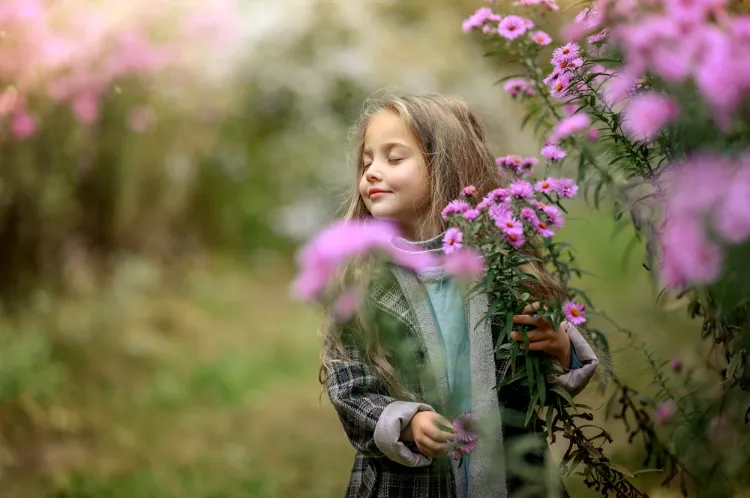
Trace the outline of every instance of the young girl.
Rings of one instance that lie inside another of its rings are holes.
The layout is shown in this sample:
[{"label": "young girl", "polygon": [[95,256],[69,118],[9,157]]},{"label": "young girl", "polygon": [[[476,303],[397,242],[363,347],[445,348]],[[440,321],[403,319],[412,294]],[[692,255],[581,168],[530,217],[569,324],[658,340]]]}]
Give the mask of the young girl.
[{"label": "young girl", "polygon": [[[465,298],[462,288],[438,267],[417,275],[394,265],[368,276],[366,305],[346,325],[325,324],[321,377],[346,433],[357,452],[346,494],[348,498],[379,497],[479,498],[513,496],[523,484],[521,475],[528,472],[507,449],[509,439],[536,431],[522,426],[529,401],[527,389],[495,389],[507,372],[507,362],[495,359],[494,348],[502,327],[482,320],[488,308],[487,295],[477,294]],[[463,186],[474,185],[481,197],[501,185],[501,178],[479,121],[459,99],[436,95],[393,97],[371,105],[361,120],[354,189],[346,217],[352,219],[371,217],[396,221],[405,237],[392,242],[399,250],[439,252],[445,225],[440,213],[446,204],[459,197]],[[594,374],[598,361],[591,347],[574,327],[567,324],[556,330],[547,321],[531,317],[532,309],[514,318],[514,322],[536,326],[529,334],[530,349],[545,352],[559,361],[566,373],[550,380],[575,395],[583,389]],[[445,455],[453,436],[448,419],[462,412],[472,412],[482,423],[476,451],[456,462]],[[560,288],[542,268],[532,268],[543,284],[535,294],[542,298],[560,293]],[[522,462],[542,468],[546,451],[528,451]],[[541,472],[529,478],[545,481]],[[512,339],[521,340],[521,335],[513,332]]]}]

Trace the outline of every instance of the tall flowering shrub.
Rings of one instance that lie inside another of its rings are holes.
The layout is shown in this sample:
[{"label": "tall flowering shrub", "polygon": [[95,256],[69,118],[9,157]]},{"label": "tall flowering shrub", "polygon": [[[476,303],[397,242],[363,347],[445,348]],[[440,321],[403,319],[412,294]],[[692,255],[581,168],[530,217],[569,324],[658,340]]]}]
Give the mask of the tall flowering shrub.
[{"label": "tall flowering shrub", "polygon": [[[177,178],[190,179],[189,162],[211,153],[207,139],[216,132],[201,116],[221,111],[227,104],[228,84],[219,95],[210,76],[212,67],[236,58],[241,38],[238,4],[231,0],[188,2],[7,0],[0,5],[0,127],[1,164],[0,223],[3,259],[10,262],[0,270],[3,293],[32,289],[40,278],[59,277],[72,250],[111,253],[127,246],[127,251],[162,250],[178,225],[185,226],[178,220],[193,187]],[[181,168],[174,166],[178,157],[191,158]]]},{"label": "tall flowering shrub", "polygon": [[[747,146],[750,141],[748,103],[750,88],[750,16],[739,13],[743,6],[719,0],[682,1],[678,0],[625,1],[602,0],[588,3],[558,35],[542,25],[557,8],[546,1],[517,1],[501,12],[485,5],[465,21],[463,30],[481,32],[496,54],[515,62],[516,71],[505,80],[505,90],[529,110],[522,125],[531,125],[544,140],[543,155],[558,164],[574,162],[583,195],[598,208],[603,201],[614,205],[617,219],[629,219],[647,250],[646,270],[652,271],[666,293],[686,298],[689,315],[703,320],[702,338],[716,344],[707,366],[719,373],[723,382],[686,376],[681,368],[673,368],[672,375],[650,353],[645,352],[656,370],[657,395],[652,399],[640,396],[614,376],[617,391],[608,407],[620,406],[618,417],[626,421],[631,437],[644,436],[646,460],[666,469],[665,484],[678,477],[683,493],[729,495],[747,481],[740,471],[750,460],[749,451],[733,445],[732,452],[716,453],[716,441],[732,433],[740,442],[748,437],[745,422],[750,404],[750,367],[745,365],[750,337],[750,257],[750,181]],[[564,280],[571,275],[572,267],[556,266]],[[601,332],[588,328],[595,337],[604,338]]]}]

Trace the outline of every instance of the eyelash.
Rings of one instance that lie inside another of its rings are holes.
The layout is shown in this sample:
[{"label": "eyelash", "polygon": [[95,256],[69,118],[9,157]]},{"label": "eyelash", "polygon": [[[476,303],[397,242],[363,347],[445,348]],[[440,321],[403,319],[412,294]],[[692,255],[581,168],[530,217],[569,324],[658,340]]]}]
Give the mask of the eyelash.
[{"label": "eyelash", "polygon": [[[389,158],[388,160],[389,164],[397,164],[403,161],[405,159],[400,157],[398,158]],[[365,171],[373,164],[371,163],[369,164],[364,164],[363,167]]]}]

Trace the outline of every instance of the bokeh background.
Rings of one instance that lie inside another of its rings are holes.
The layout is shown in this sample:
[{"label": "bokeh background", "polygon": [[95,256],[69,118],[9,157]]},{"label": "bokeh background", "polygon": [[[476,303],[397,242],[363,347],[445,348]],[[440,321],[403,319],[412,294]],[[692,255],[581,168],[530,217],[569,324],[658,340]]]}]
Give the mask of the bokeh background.
[{"label": "bokeh background", "polygon": [[[0,432],[0,496],[39,498],[220,498],[341,497],[354,454],[318,381],[318,311],[291,301],[288,288],[294,273],[294,249],[335,215],[352,179],[348,133],[365,99],[375,91],[444,92],[464,98],[486,123],[496,155],[538,153],[539,140],[519,128],[522,109],[494,83],[507,71],[495,58],[486,58],[479,39],[461,32],[461,21],[482,4],[477,0],[5,0],[0,8]],[[581,266],[589,272],[578,284],[629,334],[601,321],[613,346],[612,362],[618,374],[647,392],[653,373],[643,349],[662,361],[678,357],[688,365],[701,361],[696,323],[688,322],[682,308],[657,300],[658,291],[641,265],[643,250],[630,231],[616,226],[606,205],[595,211],[579,200],[560,238],[574,243]],[[615,462],[639,470],[642,448],[625,440],[621,423],[603,420],[605,393],[593,384],[581,397],[594,407],[615,438],[608,452]],[[574,497],[594,496],[571,477]],[[570,15],[563,13],[550,21],[550,32]]]}]

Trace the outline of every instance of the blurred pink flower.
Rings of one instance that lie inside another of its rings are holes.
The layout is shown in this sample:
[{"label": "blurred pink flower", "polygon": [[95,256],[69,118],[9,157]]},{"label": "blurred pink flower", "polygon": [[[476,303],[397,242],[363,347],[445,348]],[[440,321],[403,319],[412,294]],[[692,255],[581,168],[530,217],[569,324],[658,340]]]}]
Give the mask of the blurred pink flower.
[{"label": "blurred pink flower", "polygon": [[715,223],[718,234],[730,243],[740,243],[750,238],[750,157],[746,157],[743,164],[733,178],[725,194],[721,199],[715,214]]},{"label": "blurred pink flower", "polygon": [[709,239],[699,217],[686,213],[682,215],[668,217],[662,229],[659,239],[663,254],[663,258],[660,268],[660,275],[666,286],[674,288],[681,288],[689,284],[705,284],[713,282],[720,274],[723,261],[723,254],[721,248],[714,242]]},{"label": "blurred pink flower", "polygon": [[567,178],[560,178],[556,180],[555,189],[560,197],[573,198],[577,194],[578,188],[573,179]]},{"label": "blurred pink flower", "polygon": [[442,211],[442,216],[443,220],[447,220],[450,215],[457,214],[462,214],[470,208],[469,204],[462,200],[454,200],[449,203]]},{"label": "blurred pink flower", "polygon": [[586,114],[583,113],[579,114],[575,114],[569,117],[563,119],[558,123],[548,139],[548,143],[557,143],[567,137],[586,130],[590,128],[591,124],[591,118]]},{"label": "blurred pink flower", "polygon": [[341,294],[335,302],[332,310],[334,320],[338,323],[345,323],[357,312],[362,300],[362,295],[359,289],[347,289]]},{"label": "blurred pink flower", "polygon": [[679,112],[677,105],[674,101],[664,95],[653,92],[639,94],[631,98],[623,112],[622,128],[626,135],[635,140],[648,142],[654,139],[665,125],[677,119]]},{"label": "blurred pink flower", "polygon": [[97,120],[99,113],[99,97],[92,92],[86,92],[74,98],[72,106],[74,113],[81,122],[85,124],[91,124]]},{"label": "blurred pink flower", "polygon": [[451,275],[458,278],[466,278],[473,279],[482,277],[486,268],[482,254],[475,250],[468,248],[463,248],[446,255],[444,258],[443,266],[446,272]]},{"label": "blurred pink flower", "polygon": [[35,134],[38,128],[38,123],[37,119],[25,110],[19,110],[14,113],[11,125],[11,130],[15,138],[22,140],[29,138]]},{"label": "blurred pink flower", "polygon": [[496,14],[488,7],[481,7],[473,14],[462,23],[462,28],[464,32],[468,32],[474,29],[484,28],[490,22],[497,22],[501,20],[501,16]]},{"label": "blurred pink flower", "polygon": [[519,180],[510,184],[509,189],[512,196],[518,199],[524,199],[533,197],[534,193],[534,189],[532,185],[528,182],[523,180]]},{"label": "blurred pink flower", "polygon": [[550,44],[552,40],[550,36],[546,32],[542,31],[537,31],[533,33],[532,32],[531,37],[532,41],[538,45],[543,46]]},{"label": "blurred pink flower", "polygon": [[677,404],[672,398],[661,403],[655,407],[654,416],[655,422],[659,424],[665,423],[673,417],[677,410]]},{"label": "blurred pink flower", "polygon": [[472,221],[479,217],[481,213],[479,209],[473,208],[469,209],[463,213],[463,217],[468,221]]},{"label": "blurred pink flower", "polygon": [[129,111],[127,119],[127,126],[133,131],[137,133],[143,133],[153,124],[155,117],[153,109],[149,106],[136,106]]}]

